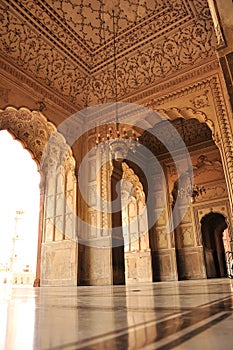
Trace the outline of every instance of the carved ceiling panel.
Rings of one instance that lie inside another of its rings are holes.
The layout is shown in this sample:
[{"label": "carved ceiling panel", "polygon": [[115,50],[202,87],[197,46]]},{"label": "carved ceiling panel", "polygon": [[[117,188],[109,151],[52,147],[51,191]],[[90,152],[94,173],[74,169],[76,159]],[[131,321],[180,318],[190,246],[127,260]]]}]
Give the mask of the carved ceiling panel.
[{"label": "carved ceiling panel", "polygon": [[115,95],[113,77],[113,37],[112,10],[114,10],[116,29],[117,72],[119,97],[123,98],[154,84],[209,60],[214,60],[216,44],[212,22],[206,0],[114,0],[110,2],[106,0],[68,0],[64,1],[56,0],[38,1],[26,0],[3,0],[0,5],[0,11],[1,55],[31,77],[60,94],[75,105],[82,103],[83,106],[111,101]]}]

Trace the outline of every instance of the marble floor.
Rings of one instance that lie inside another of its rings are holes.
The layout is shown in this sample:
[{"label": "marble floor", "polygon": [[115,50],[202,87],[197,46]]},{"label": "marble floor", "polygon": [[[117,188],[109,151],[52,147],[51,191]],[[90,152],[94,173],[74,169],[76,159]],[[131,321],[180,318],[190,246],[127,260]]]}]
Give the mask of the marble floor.
[{"label": "marble floor", "polygon": [[34,349],[49,350],[99,349],[104,350],[123,349],[176,349],[233,350],[233,280],[225,278],[221,279],[152,283],[123,286],[85,287],[43,287],[39,288],[23,287],[12,288],[4,286],[0,287],[0,350],[27,350]]}]

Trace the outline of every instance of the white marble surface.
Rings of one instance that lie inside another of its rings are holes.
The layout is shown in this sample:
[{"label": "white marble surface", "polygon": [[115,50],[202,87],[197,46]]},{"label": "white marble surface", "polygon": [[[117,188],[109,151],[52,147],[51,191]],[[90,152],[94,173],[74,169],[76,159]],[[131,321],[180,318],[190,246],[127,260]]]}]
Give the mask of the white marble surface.
[{"label": "white marble surface", "polygon": [[126,286],[82,287],[72,287],[10,288],[3,285],[0,289],[0,350],[24,350],[39,349],[43,350],[62,349],[68,350],[79,349],[175,349],[199,349],[212,350],[216,349],[233,350],[233,280],[225,278],[219,279],[155,283],[141,284]]}]

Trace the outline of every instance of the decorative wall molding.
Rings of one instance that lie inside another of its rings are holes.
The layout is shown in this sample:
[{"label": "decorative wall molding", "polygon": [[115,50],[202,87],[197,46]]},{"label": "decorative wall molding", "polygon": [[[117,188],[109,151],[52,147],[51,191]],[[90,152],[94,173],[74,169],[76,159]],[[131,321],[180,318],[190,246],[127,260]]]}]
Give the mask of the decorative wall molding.
[{"label": "decorative wall molding", "polygon": [[208,92],[210,91],[206,90],[203,94],[196,96],[191,100],[190,101],[194,108],[199,109],[206,107],[209,107],[210,105],[209,99],[208,96]]},{"label": "decorative wall molding", "polygon": [[[144,101],[145,106],[157,111],[168,119],[174,119],[176,112],[178,117],[180,116],[184,118],[190,117],[198,119],[201,122],[205,122],[211,130],[213,135],[213,138],[216,144],[219,145],[219,129],[220,125],[219,120],[224,121],[224,130],[231,127],[230,126],[226,112],[225,102],[223,97],[221,84],[219,80],[219,75],[215,71],[215,74],[203,80],[196,82],[193,84],[177,90],[162,97],[156,98],[152,96],[149,100]],[[180,108],[160,108],[164,105],[172,101],[176,101],[195,93],[197,93],[192,101],[189,98],[190,107]],[[210,107],[212,110],[211,115],[205,115],[205,107]],[[199,108],[190,108],[195,101],[199,103]],[[169,117],[169,113],[174,114],[173,118]],[[230,128],[227,135],[231,135]],[[202,95],[202,102],[199,101]],[[220,119],[219,116],[223,116]]]},{"label": "decorative wall molding", "polygon": [[216,6],[215,0],[208,0],[208,2],[210,10],[214,25],[215,32],[217,41],[218,49],[225,47],[226,45],[222,31],[222,30],[218,13]]}]

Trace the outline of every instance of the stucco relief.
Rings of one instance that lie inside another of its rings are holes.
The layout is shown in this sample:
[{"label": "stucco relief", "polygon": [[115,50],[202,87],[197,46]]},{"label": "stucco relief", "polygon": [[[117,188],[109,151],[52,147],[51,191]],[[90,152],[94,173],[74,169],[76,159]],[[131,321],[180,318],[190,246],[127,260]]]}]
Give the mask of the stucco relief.
[{"label": "stucco relief", "polygon": [[[224,171],[229,176],[226,176],[227,185],[229,188],[233,188],[233,164],[232,159],[233,159],[232,136],[232,124],[229,118],[226,104],[224,100],[220,79],[218,75],[214,73],[214,76],[177,90],[160,98],[150,97],[149,101],[145,102],[149,107],[162,112],[167,119],[178,117],[174,112],[178,112],[178,107],[172,108],[169,106],[176,106],[176,102],[179,106],[185,103],[187,108],[180,108],[180,113],[184,119],[194,118],[198,120],[202,123],[206,123],[212,133],[212,138],[213,140],[220,150],[222,155],[221,159]],[[201,103],[200,111],[191,107],[187,107],[187,104],[198,102],[199,106]],[[229,195],[231,203],[233,203],[232,190],[229,190]],[[210,105],[207,107],[207,98]],[[191,117],[190,113],[191,109],[193,112]],[[189,96],[191,96],[194,95],[191,100]],[[197,101],[194,97],[198,97]],[[161,110],[158,106],[162,106]]]},{"label": "stucco relief", "polygon": [[191,100],[190,101],[194,107],[194,108],[199,109],[206,107],[208,107],[210,105],[208,95],[209,90],[208,92],[208,90],[206,91],[202,94],[197,96]]},{"label": "stucco relief", "polygon": [[214,212],[222,214],[223,216],[227,218],[229,215],[228,209],[229,209],[225,202],[224,201],[219,203],[214,203],[210,206],[204,206],[200,208],[197,208],[197,215],[198,221],[200,224],[202,217],[203,217],[207,214],[211,212]]},{"label": "stucco relief", "polygon": [[143,187],[138,177],[134,172],[127,164],[123,162],[122,165],[123,173],[121,183],[121,195],[122,211],[123,233],[126,251],[136,251],[149,249],[148,231],[147,210],[145,199],[145,195],[143,189]]},{"label": "stucco relief", "polygon": [[63,136],[57,132],[53,132],[48,139],[44,149],[41,161],[41,165],[44,172],[46,173],[63,171],[63,169],[66,171],[73,171],[74,173],[75,163],[74,159],[72,156],[72,152],[71,148],[67,145]]}]

